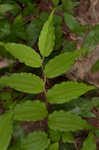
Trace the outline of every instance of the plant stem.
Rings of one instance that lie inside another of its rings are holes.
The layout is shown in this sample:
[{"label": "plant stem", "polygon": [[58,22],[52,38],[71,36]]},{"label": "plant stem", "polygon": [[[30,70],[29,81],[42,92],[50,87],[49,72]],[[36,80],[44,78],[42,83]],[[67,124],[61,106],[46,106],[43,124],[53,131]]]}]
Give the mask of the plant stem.
[{"label": "plant stem", "polygon": [[44,71],[44,56],[42,59],[42,73],[44,84],[44,96],[46,100],[46,77]]}]

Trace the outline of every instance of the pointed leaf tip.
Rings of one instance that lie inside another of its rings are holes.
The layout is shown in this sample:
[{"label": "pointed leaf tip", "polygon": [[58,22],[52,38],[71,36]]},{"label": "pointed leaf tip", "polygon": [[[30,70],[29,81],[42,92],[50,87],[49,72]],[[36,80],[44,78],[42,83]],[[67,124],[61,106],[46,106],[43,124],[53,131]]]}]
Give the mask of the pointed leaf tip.
[{"label": "pointed leaf tip", "polygon": [[53,20],[54,12],[56,10],[53,10],[47,21],[45,23],[40,34],[38,45],[39,45],[39,48],[41,55],[46,57],[50,55],[50,54],[53,50],[55,42],[55,30],[54,32],[55,28],[54,30]]}]

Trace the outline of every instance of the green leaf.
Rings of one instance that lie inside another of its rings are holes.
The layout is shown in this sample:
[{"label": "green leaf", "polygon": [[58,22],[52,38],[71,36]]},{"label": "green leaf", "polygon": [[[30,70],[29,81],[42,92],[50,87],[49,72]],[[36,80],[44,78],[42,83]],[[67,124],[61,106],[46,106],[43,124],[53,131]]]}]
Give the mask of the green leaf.
[{"label": "green leaf", "polygon": [[[25,23],[25,22],[21,14],[20,14],[17,16],[16,17],[14,20],[13,24],[16,28],[23,27],[23,26]],[[19,25],[19,26],[18,27],[18,25]]]},{"label": "green leaf", "polygon": [[34,94],[38,93],[43,92],[44,89],[43,84],[43,80],[41,79],[37,76],[30,73],[17,73],[9,76],[5,76],[0,78],[0,83],[1,85],[10,87],[15,89],[16,90],[23,92],[30,93],[30,94]]},{"label": "green leaf", "polygon": [[58,5],[59,1],[60,0],[52,0],[53,3],[56,7]]},{"label": "green leaf", "polygon": [[94,97],[91,102],[93,107],[95,107],[99,108],[99,97]]},{"label": "green leaf", "polygon": [[[42,28],[44,24],[48,19],[49,17],[49,13],[45,12],[41,12],[40,14],[40,18],[39,18],[42,24]],[[53,20],[54,20],[54,19],[53,18]]]},{"label": "green leaf", "polygon": [[80,149],[83,150],[96,150],[96,145],[93,133],[90,132],[84,143],[82,148]]},{"label": "green leaf", "polygon": [[99,128],[96,128],[95,130],[95,134],[98,139],[99,137]]},{"label": "green leaf", "polygon": [[67,11],[73,9],[73,4],[72,0],[62,0],[63,8],[66,12]]},{"label": "green leaf", "polygon": [[[4,57],[11,60],[12,59],[13,60],[14,59],[12,55],[9,54],[9,52],[7,52],[5,48],[3,48],[5,47],[0,45],[0,56]],[[0,42],[0,44],[1,44],[1,43]]]},{"label": "green leaf", "polygon": [[44,25],[40,34],[39,41],[38,46],[39,44],[39,48],[41,55],[46,57],[49,56],[52,51],[54,47],[55,41],[55,35],[53,21],[54,11],[52,11],[52,12],[48,19]]},{"label": "green leaf", "polygon": [[31,48],[22,44],[10,43],[6,43],[8,44],[4,44],[4,46],[8,52],[18,59],[20,60],[20,62],[24,63],[29,66],[32,67],[40,67],[41,65],[41,59],[38,53],[34,52],[36,51]]},{"label": "green leaf", "polygon": [[96,89],[96,87],[84,84],[85,83],[71,82],[63,82],[59,84],[57,84],[50,89],[48,90],[47,95],[47,101],[53,104],[60,104],[71,101],[73,99],[77,99],[75,98],[79,97],[87,92],[91,90]]},{"label": "green leaf", "polygon": [[48,124],[49,128],[53,130],[57,130],[66,132],[70,131],[74,131],[86,129],[89,129],[90,127],[86,121],[81,118],[81,117],[70,112],[60,111],[57,111],[53,112],[53,113],[49,115],[48,120]]},{"label": "green leaf", "polygon": [[33,46],[37,40],[39,36],[42,25],[42,24],[39,18],[36,18],[32,20],[30,24],[27,25],[26,33],[27,35],[27,39],[28,45]]},{"label": "green leaf", "polygon": [[88,54],[91,52],[93,51],[91,50],[94,50],[99,42],[99,25],[96,25],[96,26],[91,29],[91,30],[86,36],[84,40],[82,45],[82,49],[86,49]]},{"label": "green leaf", "polygon": [[72,0],[62,0],[63,5],[63,9],[66,11],[72,10],[74,7],[80,4],[80,2],[72,2]]},{"label": "green leaf", "polygon": [[19,39],[27,40],[25,39],[27,39],[27,35],[25,31],[24,24],[25,26],[25,22],[21,14],[17,15],[19,16],[15,16],[17,17],[15,18],[11,28],[12,31],[10,36],[11,40],[11,41],[15,41]]},{"label": "green leaf", "polygon": [[79,112],[80,116],[81,116],[85,118],[95,118],[96,117],[94,113],[92,112],[90,111],[92,110],[87,110],[84,109],[80,110],[80,114]]},{"label": "green leaf", "polygon": [[81,26],[77,20],[75,19],[76,18],[71,15],[72,14],[65,13],[64,12],[64,16],[65,22],[69,29],[73,32],[77,34],[82,34],[80,33],[88,29],[88,26]]},{"label": "green leaf", "polygon": [[[26,0],[17,0],[21,3],[28,4],[28,1]],[[30,1],[31,1],[32,0],[30,0]]]},{"label": "green leaf", "polygon": [[8,147],[11,139],[12,129],[12,112],[9,112],[5,113],[6,114],[0,116],[0,138],[1,136],[0,141],[0,150],[7,150]]},{"label": "green leaf", "polygon": [[74,141],[74,137],[72,133],[70,132],[67,132],[63,133],[62,137],[62,141],[65,143],[73,143]]},{"label": "green leaf", "polygon": [[75,145],[72,143],[64,143],[60,144],[60,150],[75,150]]},{"label": "green leaf", "polygon": [[34,14],[34,15],[39,13],[39,11],[36,7],[36,4],[34,3],[29,2],[28,1],[27,6],[24,10],[24,15],[26,16]]},{"label": "green leaf", "polygon": [[44,119],[46,117],[47,117],[48,112],[47,111],[45,104],[39,101],[40,100],[29,101],[29,100],[27,101],[16,105],[14,113],[14,120],[25,121],[36,121]]},{"label": "green leaf", "polygon": [[46,133],[44,132],[38,131],[34,131],[36,132],[31,133],[21,141],[21,146],[22,150],[33,150],[31,149],[36,150],[43,150],[47,149],[50,142],[48,138]]},{"label": "green leaf", "polygon": [[2,91],[4,92],[0,93],[0,99],[5,101],[9,100],[7,101],[11,100],[11,93],[7,91]]},{"label": "green leaf", "polygon": [[3,19],[1,19],[0,22],[0,39],[1,41],[7,38],[11,31],[10,24],[7,20]]},{"label": "green leaf", "polygon": [[52,142],[59,142],[61,137],[61,133],[59,131],[49,130],[49,138],[50,138]]},{"label": "green leaf", "polygon": [[13,137],[16,142],[16,144],[16,146],[18,142],[19,144],[19,142],[25,135],[24,129],[21,124],[17,123],[19,124],[15,123],[17,124],[14,124]]},{"label": "green leaf", "polygon": [[0,93],[0,100],[3,101],[3,107],[7,109],[8,108],[10,107],[13,102],[12,101],[12,97],[11,93],[7,91],[4,91]]},{"label": "green leaf", "polygon": [[94,72],[99,71],[99,60],[97,61],[96,62],[93,66],[91,71]]},{"label": "green leaf", "polygon": [[48,16],[48,13],[42,12],[41,14],[40,12],[40,17],[39,18],[35,18],[29,23],[31,24],[28,24],[26,29],[27,39],[28,45],[32,47],[39,38],[39,35],[43,25],[48,18],[49,14]]},{"label": "green leaf", "polygon": [[50,145],[48,149],[49,150],[59,150],[59,143],[54,143]]},{"label": "green leaf", "polygon": [[3,15],[5,13],[14,9],[13,5],[9,4],[0,4],[0,14]]},{"label": "green leaf", "polygon": [[[61,27],[61,25],[56,25],[55,28],[55,36],[57,40],[55,41],[55,45],[54,50],[59,50],[61,47],[63,40],[63,33]],[[56,15],[55,16],[56,18]],[[58,17],[57,18],[58,20]],[[54,21],[55,21],[55,20],[54,19]]]},{"label": "green leaf", "polygon": [[75,51],[77,46],[75,45],[77,45],[77,41],[73,40],[70,42],[69,42],[65,40],[63,44],[64,44],[64,46],[62,52],[74,52]]},{"label": "green leaf", "polygon": [[14,17],[18,15],[20,12],[21,14],[21,9],[19,5],[14,1],[11,3],[11,0],[10,2],[12,5],[13,3],[13,9],[9,11]]},{"label": "green leaf", "polygon": [[71,52],[67,53],[63,53],[57,56],[51,60],[49,61],[45,67],[44,73],[45,72],[47,78],[51,78],[56,77],[68,71],[69,68],[70,70],[70,68],[81,53],[83,51],[78,51],[80,50],[77,51],[70,53]]},{"label": "green leaf", "polygon": [[20,144],[18,142],[17,144],[13,144],[15,145],[9,147],[8,150],[23,150],[20,148]]},{"label": "green leaf", "polygon": [[55,43],[54,50],[59,50],[61,48],[63,40],[63,34],[62,29],[62,25],[63,19],[62,21],[62,16],[56,15],[54,15],[53,21],[55,28],[55,39],[58,39],[54,41],[56,42]]}]

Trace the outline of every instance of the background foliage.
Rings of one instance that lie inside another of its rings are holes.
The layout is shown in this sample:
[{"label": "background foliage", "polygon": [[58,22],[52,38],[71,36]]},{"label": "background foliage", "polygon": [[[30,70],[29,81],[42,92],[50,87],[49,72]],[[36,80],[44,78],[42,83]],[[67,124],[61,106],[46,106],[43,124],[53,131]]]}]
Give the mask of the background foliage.
[{"label": "background foliage", "polygon": [[[80,72],[82,76],[81,64],[82,60],[87,60],[90,55],[93,54],[99,42],[99,25],[82,24],[77,18],[77,10],[81,4],[79,1],[75,0],[28,0],[1,0],[0,3],[0,149],[5,150],[29,150],[33,149],[38,150],[90,150],[98,150],[99,142],[99,97],[98,86],[94,83],[89,84],[88,79],[81,80],[78,78],[75,79],[75,73]],[[96,60],[90,71],[91,73],[99,70],[99,60]],[[79,45],[79,39],[83,42]],[[78,65],[75,70],[76,63]],[[73,74],[70,70],[73,69]]]}]

